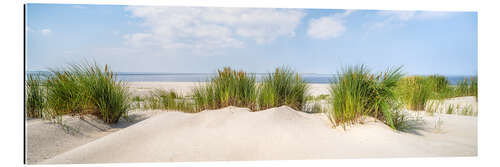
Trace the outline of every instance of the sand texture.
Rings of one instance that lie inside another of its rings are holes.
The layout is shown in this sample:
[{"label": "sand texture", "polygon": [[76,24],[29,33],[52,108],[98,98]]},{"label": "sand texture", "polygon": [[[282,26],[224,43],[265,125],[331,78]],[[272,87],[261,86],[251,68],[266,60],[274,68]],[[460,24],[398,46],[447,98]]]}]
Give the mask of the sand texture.
[{"label": "sand texture", "polygon": [[[366,117],[364,123],[350,126],[345,130],[341,127],[333,128],[324,113],[308,113],[294,110],[285,106],[254,112],[246,108],[228,107],[216,110],[206,110],[199,113],[186,113],[174,111],[150,110],[135,110],[130,113],[130,121],[120,120],[118,124],[108,125],[90,115],[82,119],[77,117],[63,116],[63,125],[39,119],[26,120],[26,140],[27,160],[28,164],[95,163],[158,162],[200,161],[277,160],[285,160],[357,158],[406,157],[467,156],[477,156],[477,116],[463,116],[464,108],[471,108],[473,113],[477,114],[477,100],[472,97],[461,97],[439,101],[436,113],[431,115],[424,112],[406,111],[411,117],[412,128],[406,132],[396,131],[371,117]],[[128,86],[133,95],[145,96],[155,89],[173,90],[187,96],[191,94],[191,89],[203,83],[187,82],[129,82]],[[329,92],[329,84],[309,84],[310,89],[307,95],[318,96]],[[323,108],[328,107],[325,99],[306,104],[311,109],[317,102]],[[456,108],[451,114],[446,114],[447,104]]]},{"label": "sand texture", "polygon": [[135,162],[209,161],[265,160],[321,159],[342,158],[412,157],[453,156],[477,156],[477,117],[450,115],[440,116],[439,128],[436,124],[436,116],[423,116],[421,121],[413,131],[407,133],[395,131],[380,122],[367,118],[364,124],[357,125],[350,127],[345,131],[341,128],[334,129],[323,114],[310,114],[297,111],[285,106],[251,113],[247,108],[229,107],[217,110],[209,110],[194,114],[178,112],[164,112],[127,128],[86,144],[42,162],[43,163],[104,163]]},{"label": "sand texture", "polygon": [[160,112],[158,111],[133,111],[129,113],[129,120],[122,119],[116,124],[110,125],[106,124],[101,120],[91,115],[82,117],[63,116],[62,123],[56,123],[51,121],[39,119],[31,119],[26,121],[26,158],[28,164],[36,163],[43,160],[50,158],[79,146],[90,142],[124,128],[146,119]]}]

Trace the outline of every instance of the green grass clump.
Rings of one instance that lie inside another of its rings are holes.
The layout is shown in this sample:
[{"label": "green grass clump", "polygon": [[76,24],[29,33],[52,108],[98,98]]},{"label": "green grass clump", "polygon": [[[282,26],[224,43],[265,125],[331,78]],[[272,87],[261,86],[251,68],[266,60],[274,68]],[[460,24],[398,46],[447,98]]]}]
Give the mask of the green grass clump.
[{"label": "green grass clump", "polygon": [[399,127],[394,123],[399,123],[401,115],[394,113],[398,106],[397,97],[395,91],[398,82],[402,76],[401,68],[390,69],[383,73],[376,74],[371,74],[369,70],[363,65],[358,66],[350,66],[342,70],[342,72],[338,77],[334,78],[330,91],[333,99],[331,101],[333,108],[327,112],[330,120],[336,126],[341,125],[345,128],[345,124],[350,124],[358,122],[361,117],[365,115],[372,116],[380,120],[395,129]]},{"label": "green grass clump", "polygon": [[455,93],[456,91],[456,96],[475,96],[477,99],[478,93],[478,82],[477,77],[470,77],[469,79],[465,78],[464,79],[463,81],[460,81],[457,83]]},{"label": "green grass clump", "polygon": [[410,77],[405,77],[400,80],[399,83],[398,90],[400,95],[402,99],[405,103],[407,108],[409,109],[416,110],[424,110],[425,105],[427,101],[433,97],[433,86],[429,79],[423,76],[408,76]]},{"label": "green grass clump", "polygon": [[246,107],[252,109],[250,110],[255,110],[257,106],[256,99],[257,92],[255,75],[250,75],[243,71],[239,71],[233,70],[226,66],[223,70],[218,70],[217,76],[213,77],[210,81],[203,85],[201,85],[194,89],[193,93],[193,97],[196,108],[195,110],[199,111],[207,109],[215,109],[230,106]]},{"label": "green grass clump", "polygon": [[108,69],[107,64],[103,70],[96,64],[76,64],[68,66],[70,67],[61,71],[51,70],[52,74],[47,81],[47,104],[50,109],[49,114],[52,117],[57,117],[66,114],[80,114],[94,114],[99,116],[105,123],[114,123],[118,121],[120,117],[125,116],[130,107],[130,100],[128,90],[122,82],[116,80],[112,72]]},{"label": "green grass clump", "polygon": [[144,102],[144,108],[149,109],[179,110],[185,112],[194,112],[193,104],[187,99],[179,95],[175,92],[171,90],[167,91],[160,89],[156,89],[150,93],[152,94],[141,101],[137,101],[140,102]]},{"label": "green grass clump", "polygon": [[33,74],[31,74],[27,77],[25,85],[26,89],[26,116],[30,118],[39,118],[43,116],[43,112],[45,105],[45,93],[42,86],[43,82],[39,75]]},{"label": "green grass clump", "polygon": [[306,100],[305,94],[308,88],[306,82],[302,79],[300,75],[289,68],[282,67],[276,69],[274,73],[270,73],[264,77],[262,83],[259,88],[258,99],[260,109],[264,109],[286,105],[296,110],[301,110]]}]

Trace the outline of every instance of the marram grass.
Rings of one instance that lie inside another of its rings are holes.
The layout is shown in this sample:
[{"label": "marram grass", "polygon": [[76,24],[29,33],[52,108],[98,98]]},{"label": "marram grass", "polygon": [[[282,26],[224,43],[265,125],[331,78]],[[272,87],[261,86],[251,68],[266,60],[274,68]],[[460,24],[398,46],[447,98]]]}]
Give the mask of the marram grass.
[{"label": "marram grass", "polygon": [[281,68],[276,68],[274,73],[271,73],[264,77],[262,82],[259,88],[259,93],[258,97],[259,109],[264,109],[286,105],[296,110],[301,110],[306,100],[305,92],[306,93],[308,89],[307,85],[300,75],[289,68],[285,67],[279,67]]},{"label": "marram grass", "polygon": [[199,111],[207,109],[216,109],[228,106],[232,106],[245,107],[255,110],[257,106],[256,99],[257,92],[256,81],[255,75],[248,74],[243,71],[237,71],[232,69],[226,66],[223,70],[217,70],[218,74],[205,84],[197,87],[193,90],[193,96],[194,102],[196,107],[195,110]]},{"label": "marram grass", "polygon": [[96,64],[74,64],[63,70],[51,70],[52,74],[47,81],[47,104],[49,109],[47,113],[51,118],[58,117],[64,114],[80,115],[83,114],[93,114],[99,116],[105,123],[116,123],[122,116],[126,116],[127,112],[130,108],[130,102],[129,93],[124,83],[117,81],[110,69],[106,65],[103,70]]},{"label": "marram grass", "polygon": [[431,80],[424,76],[408,76],[410,77],[405,77],[400,80],[398,89],[399,93],[400,94],[402,99],[405,103],[407,108],[413,110],[424,110],[426,102],[429,100],[433,97],[433,87],[430,81],[432,81]]},{"label": "marram grass", "polygon": [[26,109],[26,116],[29,118],[39,118],[43,116],[43,112],[45,107],[45,93],[43,87],[43,81],[39,75],[33,74],[31,74],[27,76],[27,77],[25,85],[26,93],[25,105]]},{"label": "marram grass", "polygon": [[177,110],[185,112],[195,112],[194,109],[194,104],[188,99],[179,95],[175,91],[169,90],[168,91],[160,89],[156,89],[150,93],[150,95],[143,99],[139,98],[134,99],[137,102],[143,102],[144,104],[144,108],[149,109],[154,109],[173,110]]},{"label": "marram grass", "polygon": [[351,66],[344,68],[339,76],[335,78],[330,89],[332,100],[331,99],[332,108],[327,113],[330,120],[336,127],[340,125],[344,127],[347,125],[356,123],[364,116],[371,116],[376,118],[395,129],[399,129],[403,125],[404,115],[399,113],[394,113],[399,107],[398,99],[395,91],[398,81],[402,77],[401,68],[389,69],[383,73],[375,74],[371,74],[369,70],[363,65],[359,65],[357,66]]}]

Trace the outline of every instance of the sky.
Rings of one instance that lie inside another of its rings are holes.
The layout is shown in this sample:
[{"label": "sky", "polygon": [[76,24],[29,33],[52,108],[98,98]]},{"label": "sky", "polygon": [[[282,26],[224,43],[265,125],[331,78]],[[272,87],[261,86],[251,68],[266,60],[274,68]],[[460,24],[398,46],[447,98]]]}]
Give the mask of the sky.
[{"label": "sky", "polygon": [[94,61],[101,65],[107,64],[116,72],[161,72],[184,73],[211,73],[225,66],[256,73],[271,72],[275,67],[288,66],[301,73],[332,74],[349,65],[364,64],[374,72],[383,71],[388,68],[402,66],[406,75],[428,75],[432,74],[451,75],[477,75],[477,12],[403,11],[320,9],[243,8],[183,7],[104,5],[42,4],[27,4],[26,9],[26,70],[33,71],[61,68],[69,64],[87,61]]}]

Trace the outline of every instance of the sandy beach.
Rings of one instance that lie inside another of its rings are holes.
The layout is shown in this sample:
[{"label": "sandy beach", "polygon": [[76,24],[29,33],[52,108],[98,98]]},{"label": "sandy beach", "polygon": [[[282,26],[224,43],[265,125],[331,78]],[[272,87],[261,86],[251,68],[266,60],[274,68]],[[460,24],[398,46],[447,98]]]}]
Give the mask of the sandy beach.
[{"label": "sandy beach", "polygon": [[[148,95],[152,91],[156,89],[173,90],[178,93],[182,95],[189,95],[192,93],[192,89],[198,86],[206,84],[203,82],[128,82],[127,85],[132,94],[132,95],[141,96]],[[329,94],[329,84],[308,84],[310,89],[306,94],[313,96],[318,96],[324,94]]]},{"label": "sandy beach", "polygon": [[[342,127],[333,128],[324,113],[307,113],[284,106],[253,112],[248,109],[233,106],[215,110],[206,110],[199,113],[186,113],[173,111],[149,110],[134,110],[129,113],[131,120],[122,120],[116,125],[107,125],[92,117],[83,119],[67,116],[63,118],[65,126],[38,119],[28,120],[26,124],[27,132],[27,145],[28,163],[56,164],[65,163],[105,163],[206,161],[271,160],[328,159],[345,158],[422,157],[447,156],[477,156],[477,117],[442,113],[430,115],[423,112],[406,111],[416,118],[411,124],[415,127],[407,132],[395,131],[383,123],[370,117],[365,117],[364,123],[350,126],[345,131]],[[189,95],[191,89],[199,83],[190,82],[132,82],[127,84],[133,95],[146,95],[150,90],[157,89],[173,90],[184,95]],[[328,84],[310,84],[309,95],[317,96],[323,94],[328,94]],[[469,97],[459,97],[442,102],[446,104],[473,104],[477,113],[477,101]]]}]

